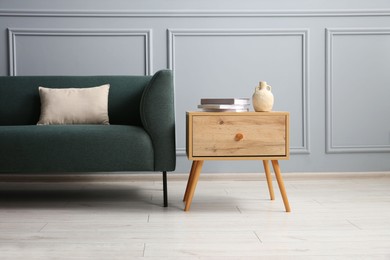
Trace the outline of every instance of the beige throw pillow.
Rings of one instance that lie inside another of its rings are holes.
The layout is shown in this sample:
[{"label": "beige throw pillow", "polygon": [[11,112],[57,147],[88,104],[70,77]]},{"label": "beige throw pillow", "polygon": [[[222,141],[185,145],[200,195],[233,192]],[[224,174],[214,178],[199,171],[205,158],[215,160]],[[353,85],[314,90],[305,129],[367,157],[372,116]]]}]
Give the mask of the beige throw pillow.
[{"label": "beige throw pillow", "polygon": [[40,118],[37,124],[39,125],[62,124],[102,124],[109,125],[108,110],[108,103],[109,83],[98,87],[82,88],[64,88],[66,89],[38,87],[41,101],[41,113]]}]

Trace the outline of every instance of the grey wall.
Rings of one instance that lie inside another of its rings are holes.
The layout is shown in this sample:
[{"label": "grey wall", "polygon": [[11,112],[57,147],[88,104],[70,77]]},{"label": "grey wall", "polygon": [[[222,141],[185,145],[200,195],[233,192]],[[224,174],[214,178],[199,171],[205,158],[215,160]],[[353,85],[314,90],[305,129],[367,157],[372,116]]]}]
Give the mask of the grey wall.
[{"label": "grey wall", "polygon": [[[390,32],[390,1],[310,1],[264,1],[226,1],[222,0],[208,1],[151,0],[147,1],[75,1],[51,1],[47,0],[25,1],[0,0],[0,75],[52,75],[151,74],[162,68],[174,69],[176,103],[178,172],[187,172],[191,164],[185,156],[185,111],[195,110],[201,97],[250,97],[259,80],[265,80],[272,86],[275,99],[274,110],[291,111],[291,160],[281,162],[284,172],[333,171],[390,171]],[[204,172],[254,172],[261,169],[262,163],[253,161],[215,161],[205,163]]]}]

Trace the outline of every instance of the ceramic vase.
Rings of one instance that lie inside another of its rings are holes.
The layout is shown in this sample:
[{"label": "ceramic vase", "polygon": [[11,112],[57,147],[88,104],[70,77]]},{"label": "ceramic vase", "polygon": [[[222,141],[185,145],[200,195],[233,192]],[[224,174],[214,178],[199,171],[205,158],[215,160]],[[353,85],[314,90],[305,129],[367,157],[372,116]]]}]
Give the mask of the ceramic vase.
[{"label": "ceramic vase", "polygon": [[271,111],[274,103],[274,97],[271,91],[272,88],[264,81],[260,81],[258,86],[255,89],[255,91],[252,97],[252,103],[255,111],[258,112],[262,112]]}]

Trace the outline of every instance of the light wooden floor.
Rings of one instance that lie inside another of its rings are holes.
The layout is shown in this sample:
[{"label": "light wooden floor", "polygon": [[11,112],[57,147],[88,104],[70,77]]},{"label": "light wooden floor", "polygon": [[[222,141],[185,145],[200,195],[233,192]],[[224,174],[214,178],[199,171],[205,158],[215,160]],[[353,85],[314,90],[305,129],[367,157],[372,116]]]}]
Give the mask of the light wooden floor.
[{"label": "light wooden floor", "polygon": [[186,184],[186,175],[169,175],[168,182],[170,207],[162,208],[162,186],[159,175],[150,175],[145,178],[136,174],[114,179],[103,177],[81,179],[82,182],[68,181],[67,177],[56,182],[41,179],[33,183],[24,182],[20,183],[0,181],[0,259],[390,259],[390,173],[307,174],[284,174],[286,187],[292,209],[292,213],[286,213],[275,181],[276,200],[270,202],[265,179],[262,174],[221,174],[201,175],[190,212],[183,212],[184,205],[181,201]]}]

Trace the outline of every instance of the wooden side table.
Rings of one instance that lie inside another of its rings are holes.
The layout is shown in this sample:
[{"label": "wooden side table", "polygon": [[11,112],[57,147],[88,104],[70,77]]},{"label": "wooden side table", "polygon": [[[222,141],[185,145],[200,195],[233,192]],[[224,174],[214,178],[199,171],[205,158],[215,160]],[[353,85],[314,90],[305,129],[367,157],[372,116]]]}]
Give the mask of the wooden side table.
[{"label": "wooden side table", "polygon": [[183,201],[185,202],[185,211],[189,211],[198,180],[205,160],[262,160],[264,168],[271,201],[275,199],[269,162],[271,159],[277,181],[283,200],[286,212],[291,211],[279,165],[278,160],[284,160],[289,159],[289,112],[187,112],[186,117],[187,126],[186,137],[186,150],[188,159],[193,161]]}]

